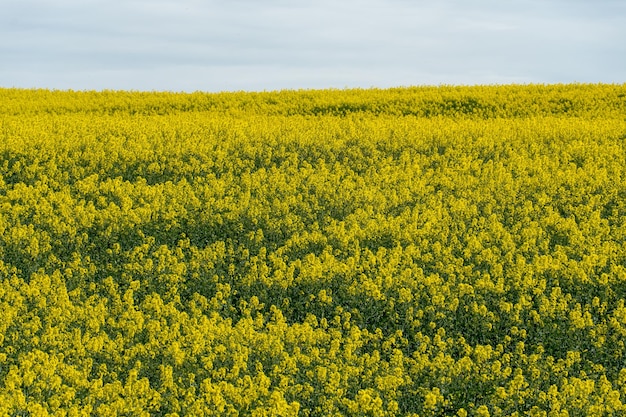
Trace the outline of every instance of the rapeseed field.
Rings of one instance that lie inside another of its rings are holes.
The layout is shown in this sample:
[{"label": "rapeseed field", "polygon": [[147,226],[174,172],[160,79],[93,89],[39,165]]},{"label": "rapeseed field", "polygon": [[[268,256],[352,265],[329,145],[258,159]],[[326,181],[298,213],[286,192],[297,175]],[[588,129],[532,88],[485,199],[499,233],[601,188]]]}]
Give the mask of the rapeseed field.
[{"label": "rapeseed field", "polygon": [[150,93],[119,91],[88,92],[0,89],[0,416],[516,416],[626,416],[626,85],[570,84],[267,92],[263,93]]}]

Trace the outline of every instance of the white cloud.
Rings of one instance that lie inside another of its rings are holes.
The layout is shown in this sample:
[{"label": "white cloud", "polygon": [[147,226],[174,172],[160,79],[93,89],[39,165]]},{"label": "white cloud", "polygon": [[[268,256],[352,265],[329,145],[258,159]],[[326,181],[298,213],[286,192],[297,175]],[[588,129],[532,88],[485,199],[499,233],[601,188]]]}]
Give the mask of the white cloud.
[{"label": "white cloud", "polygon": [[0,16],[0,86],[88,89],[193,90],[256,90],[290,88],[361,87],[448,83],[453,84],[524,82],[626,82],[626,51],[621,40],[626,39],[626,6],[617,1],[550,0],[538,1],[452,0],[435,2],[399,0],[333,1],[169,0],[148,1],[94,0],[57,1],[31,0],[9,0]]}]

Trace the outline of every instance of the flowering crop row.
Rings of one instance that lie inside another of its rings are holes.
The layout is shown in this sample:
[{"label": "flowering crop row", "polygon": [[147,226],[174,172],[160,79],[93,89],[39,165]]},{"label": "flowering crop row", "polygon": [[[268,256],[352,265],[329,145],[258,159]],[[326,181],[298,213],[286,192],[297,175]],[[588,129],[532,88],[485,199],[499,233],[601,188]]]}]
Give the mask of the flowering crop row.
[{"label": "flowering crop row", "polygon": [[0,415],[65,416],[97,415],[336,416],[616,416],[626,414],[626,85],[553,85],[204,94],[0,90]]}]

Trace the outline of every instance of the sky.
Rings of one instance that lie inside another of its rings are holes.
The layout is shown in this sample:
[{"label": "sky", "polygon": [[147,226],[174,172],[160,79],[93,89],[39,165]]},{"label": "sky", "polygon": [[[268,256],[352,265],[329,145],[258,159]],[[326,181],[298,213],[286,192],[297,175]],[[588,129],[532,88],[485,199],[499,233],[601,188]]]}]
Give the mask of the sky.
[{"label": "sky", "polygon": [[356,88],[380,88],[426,85],[450,85],[554,83],[626,83],[626,0],[616,0],[229,0],[0,0],[0,87],[95,90],[182,91],[267,91],[287,89]]}]

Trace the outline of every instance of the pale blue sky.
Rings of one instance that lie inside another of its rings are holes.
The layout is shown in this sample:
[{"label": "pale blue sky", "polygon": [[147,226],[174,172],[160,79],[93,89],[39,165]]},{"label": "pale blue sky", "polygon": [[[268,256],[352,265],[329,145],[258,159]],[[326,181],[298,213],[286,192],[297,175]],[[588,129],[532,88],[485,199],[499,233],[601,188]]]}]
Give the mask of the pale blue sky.
[{"label": "pale blue sky", "polygon": [[187,91],[263,90],[359,87],[363,88],[417,85],[587,82],[626,83],[626,0],[430,0],[323,0],[307,1],[291,0],[0,0],[0,87],[12,87],[87,90],[116,89]]}]

